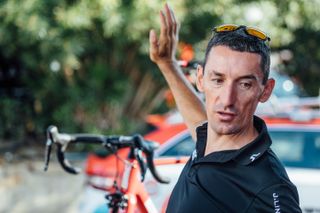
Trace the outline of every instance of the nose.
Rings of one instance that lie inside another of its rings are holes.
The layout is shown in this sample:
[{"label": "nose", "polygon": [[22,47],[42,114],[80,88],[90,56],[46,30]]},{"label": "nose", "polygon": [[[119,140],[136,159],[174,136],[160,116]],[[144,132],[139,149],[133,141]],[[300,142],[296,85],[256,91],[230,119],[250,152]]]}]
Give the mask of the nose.
[{"label": "nose", "polygon": [[236,88],[235,90],[233,83],[225,86],[220,93],[220,100],[224,109],[232,108],[234,105],[236,100],[237,94]]}]

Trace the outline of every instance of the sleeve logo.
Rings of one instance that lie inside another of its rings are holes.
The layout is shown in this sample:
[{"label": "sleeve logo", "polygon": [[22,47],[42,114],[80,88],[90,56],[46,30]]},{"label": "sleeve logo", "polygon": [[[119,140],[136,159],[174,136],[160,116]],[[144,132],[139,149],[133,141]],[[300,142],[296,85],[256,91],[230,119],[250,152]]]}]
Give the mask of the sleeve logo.
[{"label": "sleeve logo", "polygon": [[281,213],[280,205],[279,194],[277,193],[273,193],[273,199],[274,205],[275,213]]}]

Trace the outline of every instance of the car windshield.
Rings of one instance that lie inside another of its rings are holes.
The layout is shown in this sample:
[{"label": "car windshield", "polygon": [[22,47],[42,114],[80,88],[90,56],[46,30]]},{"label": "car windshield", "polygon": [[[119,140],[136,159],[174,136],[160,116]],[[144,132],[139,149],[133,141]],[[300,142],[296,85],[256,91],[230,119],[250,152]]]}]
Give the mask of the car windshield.
[{"label": "car windshield", "polygon": [[[320,168],[320,135],[319,131],[314,131],[296,130],[294,131],[290,130],[274,129],[270,128],[269,132],[272,139],[272,144],[271,148],[277,155],[284,165],[288,167],[318,168]],[[190,156],[195,147],[195,144],[192,139],[190,135],[180,138],[169,146],[168,146],[164,152],[159,155],[161,156]]]},{"label": "car windshield", "polygon": [[273,142],[271,146],[273,150],[284,164],[285,166],[292,167],[316,168],[320,168],[320,132],[295,131],[277,131],[270,131],[270,135]]},{"label": "car windshield", "polygon": [[172,145],[168,147],[160,156],[187,156],[191,155],[191,154],[195,148],[195,143],[192,138],[189,134],[185,137],[181,137],[172,143]]}]

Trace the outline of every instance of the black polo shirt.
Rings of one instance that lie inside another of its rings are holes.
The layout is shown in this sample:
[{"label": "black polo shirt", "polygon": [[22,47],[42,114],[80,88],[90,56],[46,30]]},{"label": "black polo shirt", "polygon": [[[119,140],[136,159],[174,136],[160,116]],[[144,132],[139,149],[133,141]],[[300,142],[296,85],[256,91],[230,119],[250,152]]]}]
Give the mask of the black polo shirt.
[{"label": "black polo shirt", "polygon": [[292,213],[301,212],[299,205],[299,199],[296,187],[291,183],[283,166],[277,157],[270,148],[271,142],[266,126],[263,120],[254,116],[254,124],[259,134],[255,140],[238,150],[230,150],[214,152],[204,156],[207,136],[207,123],[197,128],[197,141],[196,148],[183,170],[176,185],[173,190],[167,209],[168,213],[195,213],[205,212],[242,213],[260,213],[264,212],[287,213]]}]

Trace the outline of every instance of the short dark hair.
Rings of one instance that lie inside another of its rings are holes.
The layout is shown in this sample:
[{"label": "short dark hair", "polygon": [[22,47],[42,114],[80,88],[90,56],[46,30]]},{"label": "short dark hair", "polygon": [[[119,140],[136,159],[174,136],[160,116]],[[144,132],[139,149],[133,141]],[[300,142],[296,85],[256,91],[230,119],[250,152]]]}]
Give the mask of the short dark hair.
[{"label": "short dark hair", "polygon": [[266,42],[259,39],[253,36],[247,34],[242,28],[238,30],[229,32],[223,32],[215,33],[208,43],[205,55],[205,59],[203,63],[203,67],[205,68],[208,56],[212,48],[216,46],[226,46],[233,50],[243,52],[247,52],[259,54],[261,57],[261,69],[263,73],[263,85],[267,82],[269,76],[270,64],[270,49],[266,43]]}]

